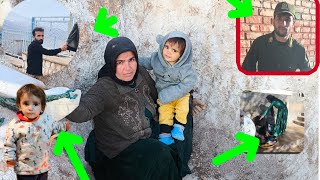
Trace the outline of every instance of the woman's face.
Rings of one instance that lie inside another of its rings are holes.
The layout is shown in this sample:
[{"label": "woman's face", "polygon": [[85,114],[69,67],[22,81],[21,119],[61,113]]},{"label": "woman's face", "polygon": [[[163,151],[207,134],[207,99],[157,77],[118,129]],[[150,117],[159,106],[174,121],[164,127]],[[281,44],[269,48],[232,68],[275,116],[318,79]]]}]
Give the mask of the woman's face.
[{"label": "woman's face", "polygon": [[115,74],[117,78],[123,81],[131,81],[133,78],[136,72],[137,68],[137,61],[135,58],[134,53],[130,51],[127,51],[122,53],[117,57],[116,62],[116,74]]}]

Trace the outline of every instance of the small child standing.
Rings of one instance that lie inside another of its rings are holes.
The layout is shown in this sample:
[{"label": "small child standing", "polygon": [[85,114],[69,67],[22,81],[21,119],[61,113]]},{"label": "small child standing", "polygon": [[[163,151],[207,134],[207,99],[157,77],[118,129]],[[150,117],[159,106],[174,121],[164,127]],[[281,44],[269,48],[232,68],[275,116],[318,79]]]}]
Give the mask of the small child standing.
[{"label": "small child standing", "polygon": [[26,84],[17,91],[16,104],[19,110],[16,114],[16,116],[8,125],[4,142],[4,159],[8,167],[14,167],[15,172],[18,180],[22,179],[46,180],[48,176],[49,164],[49,151],[50,149],[49,140],[52,134],[57,134],[61,130],[69,130],[69,122],[55,122],[51,117],[44,113],[46,102],[46,96],[44,91],[38,86],[31,84]]},{"label": "small child standing", "polygon": [[[156,86],[158,93],[159,115],[160,133],[159,137],[160,141],[168,145],[174,143],[173,138],[182,141],[184,140],[184,135],[183,131],[187,121],[187,115],[189,111],[189,93],[194,86],[197,80],[196,74],[192,68],[192,45],[190,40],[184,33],[175,31],[168,33],[165,37],[158,35],[157,37],[157,41],[159,45],[159,51],[152,53],[151,57],[147,58],[140,58],[139,63],[147,69],[153,71],[156,77]],[[174,116],[178,122],[174,124]]]}]

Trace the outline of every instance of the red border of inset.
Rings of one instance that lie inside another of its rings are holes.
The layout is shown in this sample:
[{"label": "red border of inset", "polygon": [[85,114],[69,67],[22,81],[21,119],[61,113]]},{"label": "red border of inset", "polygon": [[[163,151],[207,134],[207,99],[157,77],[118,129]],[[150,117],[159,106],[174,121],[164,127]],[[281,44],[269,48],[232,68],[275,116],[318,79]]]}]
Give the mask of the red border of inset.
[{"label": "red border of inset", "polygon": [[305,72],[253,72],[247,71],[242,68],[240,64],[240,18],[237,18],[236,21],[236,61],[239,72],[240,71],[246,75],[309,75],[317,71],[318,67],[319,67],[320,51],[320,45],[319,41],[320,37],[320,12],[319,5],[320,7],[319,0],[315,0],[316,9],[315,7],[316,15],[316,23],[315,27],[316,31],[315,46],[316,46],[315,51],[315,63],[316,63],[313,69],[309,71]]}]

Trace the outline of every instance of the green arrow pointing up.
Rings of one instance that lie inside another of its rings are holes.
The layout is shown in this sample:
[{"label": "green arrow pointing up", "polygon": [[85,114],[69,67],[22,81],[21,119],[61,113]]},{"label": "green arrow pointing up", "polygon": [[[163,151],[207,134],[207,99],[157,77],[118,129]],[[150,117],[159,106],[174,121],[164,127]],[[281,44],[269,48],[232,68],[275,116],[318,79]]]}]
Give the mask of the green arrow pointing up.
[{"label": "green arrow pointing up", "polygon": [[250,162],[254,161],[256,155],[257,149],[258,151],[258,146],[260,142],[258,138],[245,134],[241,132],[238,132],[235,136],[237,140],[242,141],[243,143],[219,155],[212,159],[212,163],[216,166],[218,166],[235,157],[246,151],[248,151],[246,158],[247,161]]},{"label": "green arrow pointing up", "polygon": [[96,21],[94,25],[94,29],[96,32],[111,36],[112,37],[117,37],[118,35],[118,30],[111,27],[112,26],[118,22],[118,20],[116,16],[111,16],[108,18],[106,18],[108,12],[106,8],[100,8],[100,9],[96,18]]},{"label": "green arrow pointing up", "polygon": [[236,18],[252,16],[253,13],[252,8],[252,0],[243,0],[242,2],[239,0],[227,0],[228,2],[236,8],[236,10],[232,10],[228,12],[228,17],[231,18]]},{"label": "green arrow pointing up", "polygon": [[83,140],[82,139],[81,137],[67,132],[61,131],[58,136],[53,152],[56,156],[59,156],[65,148],[66,153],[69,157],[71,162],[77,173],[80,179],[81,180],[89,180],[89,177],[85,169],[82,164],[82,163],[75,150],[72,144],[81,144]]}]

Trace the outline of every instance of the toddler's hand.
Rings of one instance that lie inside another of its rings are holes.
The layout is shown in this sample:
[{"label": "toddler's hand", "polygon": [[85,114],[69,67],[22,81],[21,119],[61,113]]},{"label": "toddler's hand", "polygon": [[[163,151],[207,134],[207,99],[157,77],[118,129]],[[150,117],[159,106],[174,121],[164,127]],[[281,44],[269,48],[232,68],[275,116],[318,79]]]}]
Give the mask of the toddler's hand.
[{"label": "toddler's hand", "polygon": [[198,114],[202,111],[206,109],[207,106],[200,100],[195,98],[194,98],[192,103],[193,105],[192,112],[193,116],[197,115]]}]

